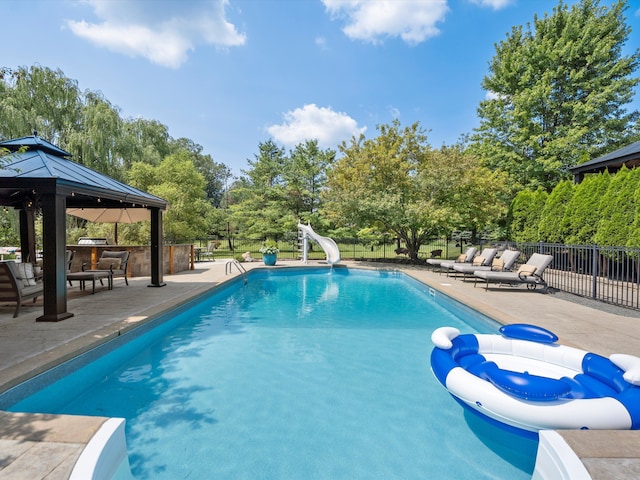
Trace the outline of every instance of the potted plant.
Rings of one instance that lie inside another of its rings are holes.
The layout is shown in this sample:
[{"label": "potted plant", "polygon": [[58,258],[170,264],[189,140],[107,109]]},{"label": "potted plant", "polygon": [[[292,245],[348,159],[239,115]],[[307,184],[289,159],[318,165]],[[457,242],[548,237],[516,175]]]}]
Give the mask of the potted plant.
[{"label": "potted plant", "polygon": [[270,243],[266,243],[261,247],[259,251],[263,254],[263,260],[264,264],[268,266],[272,266],[276,264],[277,258],[277,254],[280,252],[275,243],[271,242]]}]

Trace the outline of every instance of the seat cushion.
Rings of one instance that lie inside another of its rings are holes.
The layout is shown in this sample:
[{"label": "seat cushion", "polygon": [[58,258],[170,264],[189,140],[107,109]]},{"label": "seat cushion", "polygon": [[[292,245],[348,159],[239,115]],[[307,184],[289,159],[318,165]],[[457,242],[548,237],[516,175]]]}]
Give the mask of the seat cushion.
[{"label": "seat cushion", "polygon": [[107,270],[111,269],[115,270],[120,269],[121,263],[121,258],[100,258],[98,262],[97,269],[100,270]]},{"label": "seat cushion", "polygon": [[29,263],[16,263],[14,271],[18,280],[22,281],[24,287],[33,286],[37,285],[35,278],[33,267],[33,264]]},{"label": "seat cushion", "polygon": [[36,285],[23,287],[21,290],[21,294],[24,296],[31,295],[44,292],[43,291],[43,286],[42,284],[38,284]]}]

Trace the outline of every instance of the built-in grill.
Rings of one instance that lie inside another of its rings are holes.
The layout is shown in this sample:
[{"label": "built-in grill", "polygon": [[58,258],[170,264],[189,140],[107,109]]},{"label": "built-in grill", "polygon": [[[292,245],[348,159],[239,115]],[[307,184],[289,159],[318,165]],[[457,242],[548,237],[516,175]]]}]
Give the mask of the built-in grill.
[{"label": "built-in grill", "polygon": [[77,244],[80,245],[109,245],[109,244],[106,238],[92,237],[80,237]]}]

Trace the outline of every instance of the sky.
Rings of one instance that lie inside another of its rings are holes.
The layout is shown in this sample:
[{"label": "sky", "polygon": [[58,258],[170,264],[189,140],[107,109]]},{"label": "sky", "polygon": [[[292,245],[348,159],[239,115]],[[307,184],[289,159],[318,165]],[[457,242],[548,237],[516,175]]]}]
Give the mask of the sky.
[{"label": "sky", "polygon": [[[167,126],[172,138],[186,137],[198,144],[217,162],[226,164],[236,176],[248,168],[247,159],[254,160],[260,143],[271,140],[288,151],[308,139],[317,139],[321,147],[337,150],[338,144],[362,133],[369,139],[377,136],[376,126],[399,120],[403,126],[419,122],[433,147],[453,144],[479,125],[476,109],[487,94],[481,86],[498,43],[506,39],[513,26],[525,26],[557,7],[558,0],[0,0],[0,67],[13,68],[36,65],[62,71],[66,77],[76,80],[81,90],[100,91],[109,102],[120,109],[121,117],[153,119]],[[640,46],[640,0],[628,0],[627,23],[634,29],[622,53],[627,55]],[[628,108],[640,110],[640,91]],[[610,5],[611,1],[601,0],[601,5]],[[565,0],[570,6],[578,0]]]}]

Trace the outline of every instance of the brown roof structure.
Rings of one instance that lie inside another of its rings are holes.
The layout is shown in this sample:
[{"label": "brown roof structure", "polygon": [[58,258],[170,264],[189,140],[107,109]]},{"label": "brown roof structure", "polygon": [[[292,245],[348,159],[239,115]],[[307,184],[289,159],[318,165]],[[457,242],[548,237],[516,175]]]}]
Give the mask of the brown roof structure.
[{"label": "brown roof structure", "polygon": [[605,155],[568,169],[574,176],[575,183],[580,183],[583,179],[585,174],[592,173],[599,173],[605,171],[612,173],[617,172],[624,165],[628,168],[636,168],[640,163],[640,141],[638,141]]}]

